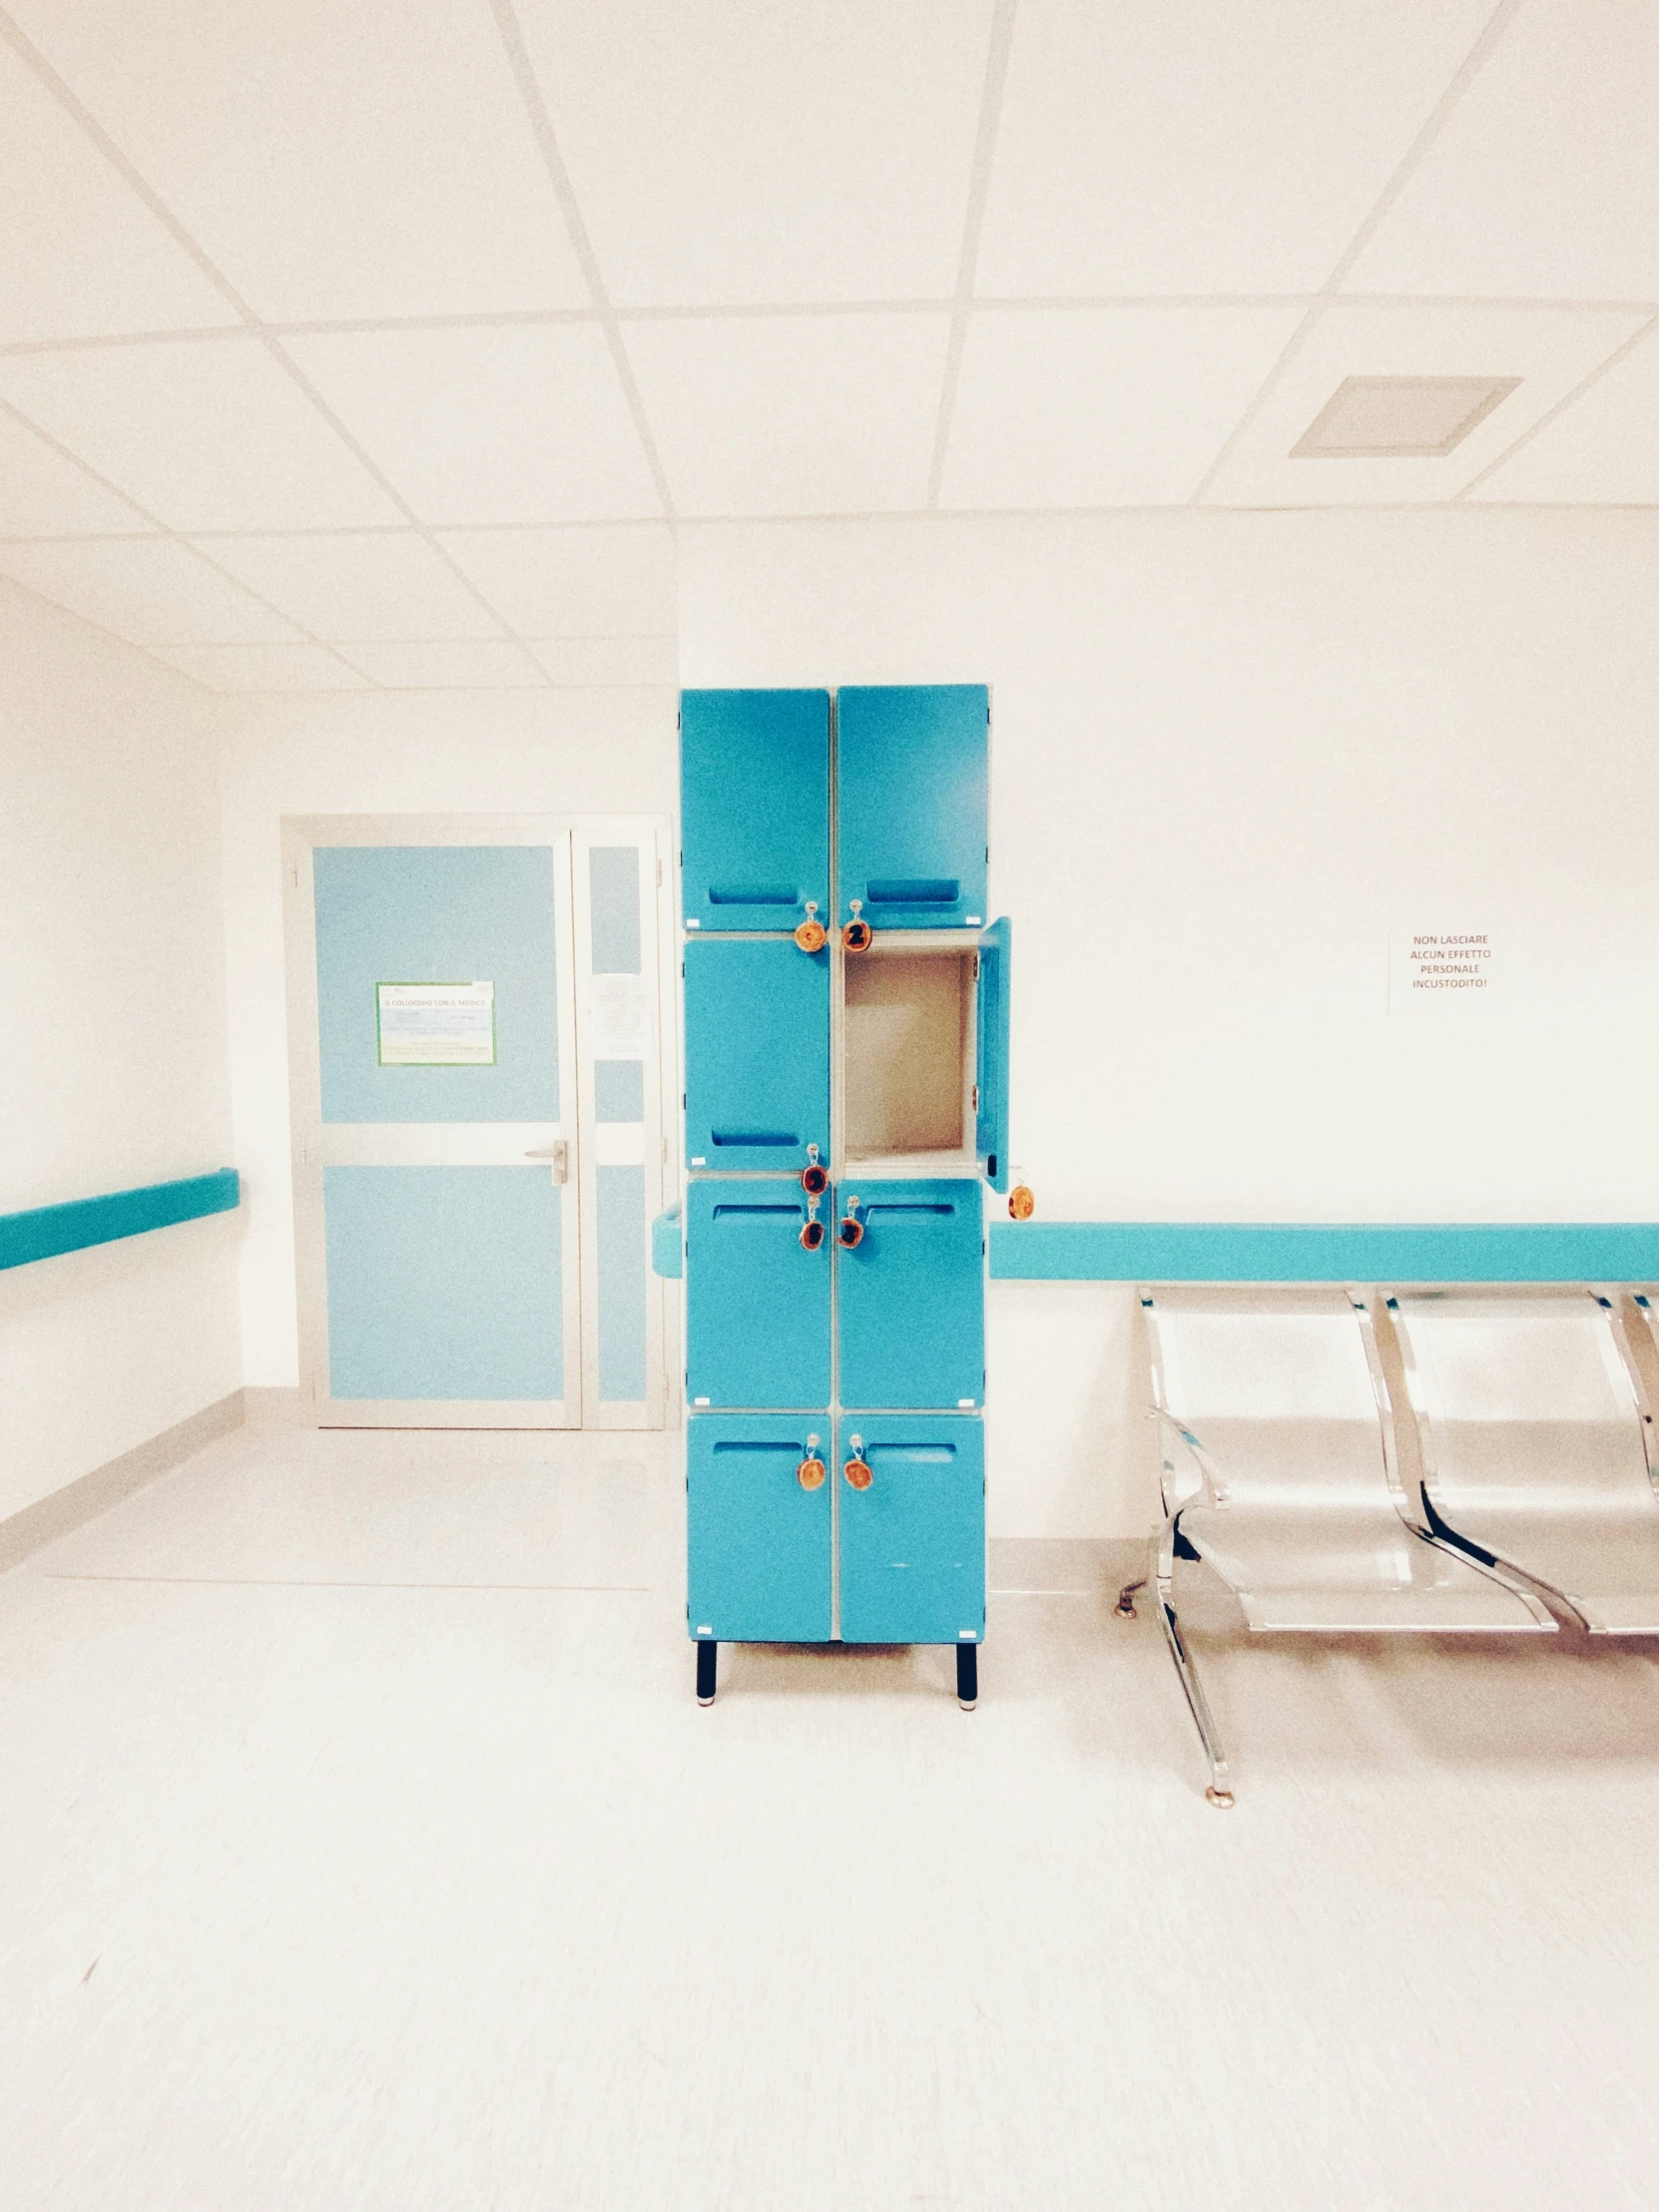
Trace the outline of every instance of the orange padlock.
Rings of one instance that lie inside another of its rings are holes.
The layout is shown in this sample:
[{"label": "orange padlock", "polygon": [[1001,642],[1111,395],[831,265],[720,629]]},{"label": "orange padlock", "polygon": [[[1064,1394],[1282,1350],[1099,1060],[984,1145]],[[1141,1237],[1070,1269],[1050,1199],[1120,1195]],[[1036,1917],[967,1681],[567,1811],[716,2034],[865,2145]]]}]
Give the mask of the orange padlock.
[{"label": "orange padlock", "polygon": [[795,930],[795,941],[800,948],[809,953],[816,953],[823,949],[828,940],[828,932],[824,924],[817,919],[818,901],[807,901],[807,918]]},{"label": "orange padlock", "polygon": [[828,1190],[829,1179],[828,1170],[819,1162],[819,1146],[809,1145],[809,1162],[802,1172],[801,1183],[808,1196],[814,1198],[820,1197]]},{"label": "orange padlock", "polygon": [[815,1210],[803,1225],[799,1235],[799,1240],[803,1248],[810,1253],[818,1251],[823,1246],[826,1232],[824,1223],[818,1219]]},{"label": "orange padlock", "polygon": [[858,1491],[868,1490],[872,1481],[872,1472],[866,1461],[860,1456],[853,1456],[845,1462],[843,1471],[845,1479],[849,1486]]},{"label": "orange padlock", "polygon": [[797,1470],[797,1478],[804,1490],[812,1491],[823,1485],[827,1478],[827,1468],[822,1458],[813,1455],[803,1459]]},{"label": "orange padlock", "polygon": [[872,941],[872,931],[868,923],[859,918],[854,918],[844,925],[841,935],[842,950],[848,953],[857,953],[867,950]]},{"label": "orange padlock", "polygon": [[1034,1195],[1028,1186],[1021,1184],[1011,1190],[1008,1197],[1008,1212],[1015,1221],[1029,1220],[1034,1213],[1035,1207]]},{"label": "orange padlock", "polygon": [[860,1244],[864,1235],[864,1224],[857,1219],[858,1198],[850,1196],[846,1202],[847,1211],[839,1224],[837,1233],[838,1241],[844,1249],[853,1250]]}]

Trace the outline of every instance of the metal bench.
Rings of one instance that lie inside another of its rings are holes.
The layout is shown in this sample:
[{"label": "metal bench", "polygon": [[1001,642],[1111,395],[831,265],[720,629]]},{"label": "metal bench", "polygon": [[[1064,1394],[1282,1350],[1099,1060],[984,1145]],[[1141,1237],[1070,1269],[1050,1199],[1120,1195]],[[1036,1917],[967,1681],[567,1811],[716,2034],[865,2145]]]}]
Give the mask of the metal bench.
[{"label": "metal bench", "polygon": [[[1188,1289],[1141,1291],[1151,1358],[1153,1413],[1163,1427],[1163,1522],[1154,1539],[1150,1574],[1166,1639],[1210,1766],[1209,1802],[1232,1805],[1226,1758],[1179,1622],[1173,1595],[1174,1558],[1192,1556],[1209,1563],[1239,1600],[1251,1630],[1280,1632],[1545,1632],[1557,1623],[1532,1592],[1437,1538],[1401,1482],[1395,1458],[1390,1405],[1367,1299],[1354,1292],[1316,1287],[1296,1290]],[[1120,1596],[1119,1612],[1133,1613],[1134,1582]]]},{"label": "metal bench", "polygon": [[[1503,1297],[1471,1291],[1397,1292],[1388,1302],[1406,1370],[1432,1517],[1449,1538],[1527,1578],[1576,1614],[1591,1634],[1659,1634],[1659,1492],[1655,1485],[1653,1422],[1634,1351],[1614,1296],[1586,1289]],[[1640,1299],[1636,1308],[1654,1329],[1654,1310]]]}]

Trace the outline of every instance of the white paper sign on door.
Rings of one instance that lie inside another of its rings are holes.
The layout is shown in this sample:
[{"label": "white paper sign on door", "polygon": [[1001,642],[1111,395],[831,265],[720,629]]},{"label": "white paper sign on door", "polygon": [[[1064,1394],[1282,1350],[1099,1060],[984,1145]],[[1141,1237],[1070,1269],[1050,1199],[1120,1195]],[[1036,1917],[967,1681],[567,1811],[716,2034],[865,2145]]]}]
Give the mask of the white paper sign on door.
[{"label": "white paper sign on door", "polygon": [[593,1057],[605,1059],[642,1058],[648,1053],[649,1044],[648,1008],[643,975],[621,973],[597,975],[591,980],[592,1044]]},{"label": "white paper sign on door", "polygon": [[492,981],[463,982],[379,982],[376,986],[376,1012],[379,1065],[385,1066],[483,1066],[496,1064],[494,986]]}]

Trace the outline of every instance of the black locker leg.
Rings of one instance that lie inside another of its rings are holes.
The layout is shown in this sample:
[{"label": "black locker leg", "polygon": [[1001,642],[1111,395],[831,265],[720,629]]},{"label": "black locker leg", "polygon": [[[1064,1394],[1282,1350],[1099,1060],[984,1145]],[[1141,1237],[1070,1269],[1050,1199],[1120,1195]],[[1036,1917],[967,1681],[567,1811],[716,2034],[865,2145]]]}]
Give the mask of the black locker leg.
[{"label": "black locker leg", "polygon": [[977,1700],[977,1645],[973,1643],[958,1643],[956,1647],[956,1692],[959,1704],[964,1711],[973,1711]]},{"label": "black locker leg", "polygon": [[716,1695],[718,1642],[713,1639],[698,1639],[696,1687],[698,1703],[705,1707],[713,1704]]}]

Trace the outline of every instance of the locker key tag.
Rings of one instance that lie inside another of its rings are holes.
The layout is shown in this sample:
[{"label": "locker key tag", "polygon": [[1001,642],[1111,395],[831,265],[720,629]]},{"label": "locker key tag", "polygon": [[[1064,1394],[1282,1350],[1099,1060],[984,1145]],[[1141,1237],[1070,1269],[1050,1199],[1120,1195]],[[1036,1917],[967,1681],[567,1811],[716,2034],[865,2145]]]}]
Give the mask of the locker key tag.
[{"label": "locker key tag", "polygon": [[861,1437],[855,1434],[848,1439],[852,1455],[844,1462],[843,1472],[846,1483],[856,1491],[868,1490],[872,1481],[872,1471],[863,1456],[863,1443]]},{"label": "locker key tag", "polygon": [[816,1196],[809,1201],[808,1218],[803,1225],[799,1234],[799,1241],[804,1250],[810,1253],[818,1251],[824,1244],[826,1232],[825,1225],[819,1218],[819,1203]]},{"label": "locker key tag", "polygon": [[802,1187],[811,1199],[821,1197],[828,1188],[829,1180],[828,1170],[820,1163],[820,1148],[816,1143],[808,1146],[809,1162],[802,1172],[801,1179]]},{"label": "locker key tag", "polygon": [[818,1451],[821,1439],[817,1434],[810,1434],[807,1439],[808,1455],[798,1464],[797,1479],[804,1490],[812,1491],[822,1486],[827,1478],[827,1466]]},{"label": "locker key tag", "polygon": [[843,1248],[849,1250],[855,1249],[862,1241],[865,1231],[865,1224],[856,1218],[860,1201],[854,1196],[849,1196],[845,1202],[846,1212],[838,1226],[838,1241]]},{"label": "locker key tag", "polygon": [[1010,1192],[1008,1198],[1008,1213],[1016,1221],[1025,1221],[1031,1218],[1035,1210],[1034,1194],[1028,1186],[1019,1183]]},{"label": "locker key tag", "polygon": [[795,930],[795,941],[802,950],[811,954],[822,950],[828,940],[828,932],[824,924],[818,920],[818,901],[808,900],[806,908],[807,918]]},{"label": "locker key tag", "polygon": [[872,941],[873,932],[869,924],[861,918],[861,900],[853,899],[850,903],[852,917],[845,925],[841,933],[841,944],[844,952],[857,953],[868,949]]}]

